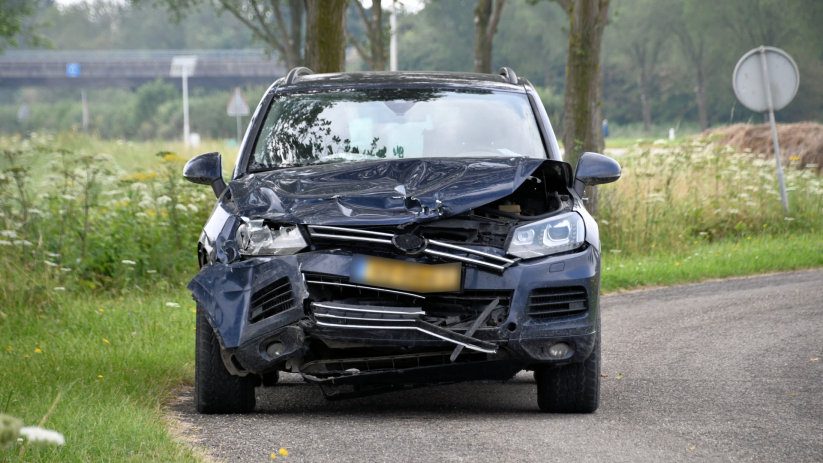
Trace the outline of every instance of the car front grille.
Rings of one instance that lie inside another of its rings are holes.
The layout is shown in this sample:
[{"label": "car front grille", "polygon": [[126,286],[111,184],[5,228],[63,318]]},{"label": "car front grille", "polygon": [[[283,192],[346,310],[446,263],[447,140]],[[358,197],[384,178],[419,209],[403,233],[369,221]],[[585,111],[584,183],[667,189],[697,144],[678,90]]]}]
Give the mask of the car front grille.
[{"label": "car front grille", "polygon": [[421,307],[427,316],[448,319],[455,322],[460,322],[475,318],[482,313],[483,309],[496,299],[498,299],[497,307],[487,325],[497,326],[507,317],[513,293],[511,290],[465,290],[461,292],[445,293],[431,293],[423,295],[415,293],[350,283],[346,277],[313,273],[304,274],[311,299],[316,302],[334,301],[367,305],[403,307]]},{"label": "car front grille", "polygon": [[[518,261],[503,256],[437,240],[427,239],[423,247],[416,252],[432,258],[460,262],[482,268],[494,270],[500,273]],[[395,239],[399,236],[395,234],[371,230],[332,226],[308,225],[309,233],[312,240],[353,243],[361,245],[384,247],[391,249],[396,249]]]},{"label": "car front grille", "polygon": [[295,306],[295,300],[289,280],[284,277],[273,282],[261,289],[253,293],[251,301],[250,320],[253,323],[280,313]]},{"label": "car front grille", "polygon": [[531,292],[528,304],[528,314],[531,318],[540,319],[546,319],[581,314],[586,312],[588,307],[587,293],[584,287],[554,287],[536,289]]}]

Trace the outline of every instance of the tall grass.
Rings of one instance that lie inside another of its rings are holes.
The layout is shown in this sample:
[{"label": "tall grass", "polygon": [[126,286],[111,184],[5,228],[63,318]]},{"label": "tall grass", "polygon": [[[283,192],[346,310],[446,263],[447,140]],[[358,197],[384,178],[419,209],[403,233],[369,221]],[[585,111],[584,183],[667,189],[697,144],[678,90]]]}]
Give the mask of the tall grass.
[{"label": "tall grass", "polygon": [[[0,183],[6,186],[0,190],[0,281],[0,303],[4,306],[40,308],[50,303],[54,294],[66,291],[119,291],[125,289],[179,288],[197,270],[195,244],[214,200],[207,188],[201,188],[182,180],[181,172],[185,157],[169,152],[122,154],[116,158],[102,151],[69,143],[62,144],[52,136],[36,135],[26,139],[0,138]],[[145,168],[130,172],[119,166],[118,159],[140,156]]]},{"label": "tall grass", "polygon": [[777,236],[790,234],[819,233],[823,227],[823,183],[813,170],[784,169],[791,213],[784,212],[780,199],[773,162],[728,147],[715,145],[706,140],[692,140],[681,144],[663,143],[649,147],[632,149],[618,158],[623,168],[622,178],[616,183],[600,187],[599,208],[600,232],[605,252],[624,253],[632,255],[651,254],[662,248],[671,251],[683,251],[701,243],[726,239],[764,235]]}]

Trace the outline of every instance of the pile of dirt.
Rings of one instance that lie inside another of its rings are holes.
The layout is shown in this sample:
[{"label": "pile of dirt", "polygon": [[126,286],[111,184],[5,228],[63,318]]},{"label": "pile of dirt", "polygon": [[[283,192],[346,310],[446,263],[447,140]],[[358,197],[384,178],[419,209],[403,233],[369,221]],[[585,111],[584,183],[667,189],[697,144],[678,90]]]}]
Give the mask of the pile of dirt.
[{"label": "pile of dirt", "polygon": [[[819,174],[823,173],[823,125],[811,122],[790,124],[778,124],[777,128],[781,159],[783,165],[791,165],[801,168],[814,168]],[[746,124],[736,124],[706,131],[701,136],[711,138],[715,143],[731,146],[741,150],[749,150],[753,153],[768,157],[773,157],[773,143],[769,124],[752,125]]]}]

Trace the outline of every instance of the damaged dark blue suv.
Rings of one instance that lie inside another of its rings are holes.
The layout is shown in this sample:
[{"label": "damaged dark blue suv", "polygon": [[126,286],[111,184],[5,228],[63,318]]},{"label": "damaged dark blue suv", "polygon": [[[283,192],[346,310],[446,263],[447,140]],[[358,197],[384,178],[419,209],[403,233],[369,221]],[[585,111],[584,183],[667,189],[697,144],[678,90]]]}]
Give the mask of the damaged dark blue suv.
[{"label": "damaged dark blue suv", "polygon": [[197,249],[201,270],[189,285],[197,304],[196,407],[202,413],[250,412],[255,406],[255,386],[276,384],[279,371],[299,373],[309,382],[318,383],[327,397],[346,397],[408,387],[477,379],[509,379],[520,370],[534,370],[540,410],[560,412],[592,412],[598,407],[600,367],[600,247],[597,225],[581,201],[584,186],[614,181],[620,177],[620,165],[605,156],[587,152],[580,158],[576,172],[562,159],[550,122],[531,84],[506,67],[497,75],[446,73],[352,73],[316,75],[299,67],[271,85],[251,119],[230,183],[223,182],[220,154],[207,153],[188,161],[183,175],[192,182],[211,185],[219,200],[201,235]]}]

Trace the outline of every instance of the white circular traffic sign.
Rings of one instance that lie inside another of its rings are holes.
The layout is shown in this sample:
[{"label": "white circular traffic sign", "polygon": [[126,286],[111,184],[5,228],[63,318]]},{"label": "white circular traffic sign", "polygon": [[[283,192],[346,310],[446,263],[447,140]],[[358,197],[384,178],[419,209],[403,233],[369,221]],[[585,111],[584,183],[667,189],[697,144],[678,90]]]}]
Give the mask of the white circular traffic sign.
[{"label": "white circular traffic sign", "polygon": [[[790,103],[796,94],[799,86],[799,74],[797,66],[793,59],[785,52],[775,47],[759,47],[749,51],[738,61],[733,74],[733,87],[738,100],[749,109],[756,112],[765,112],[771,109],[775,111],[780,110]],[[773,108],[769,108],[769,96],[765,86],[768,81]]]}]

